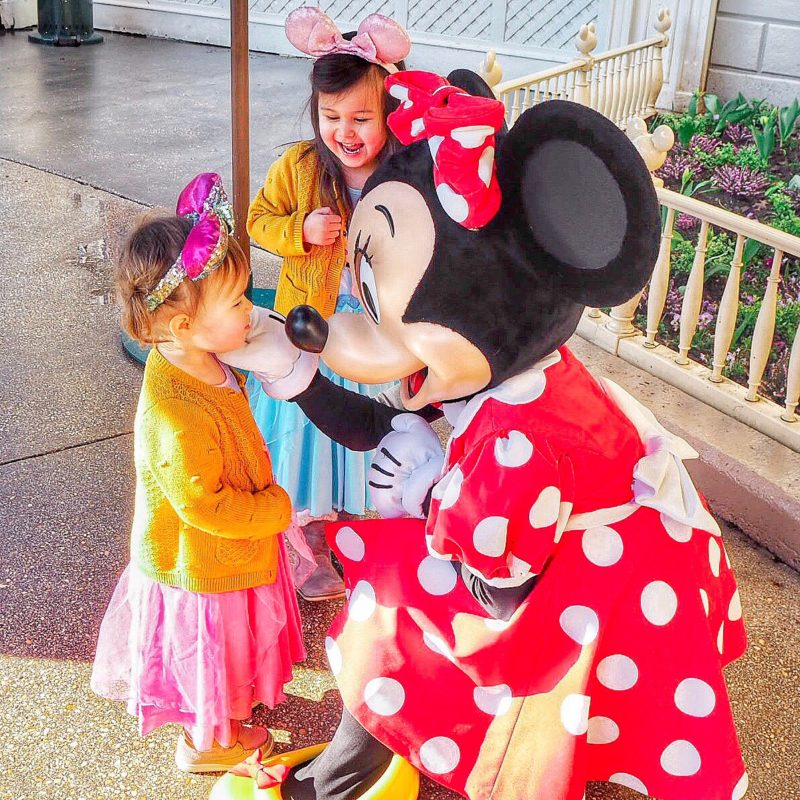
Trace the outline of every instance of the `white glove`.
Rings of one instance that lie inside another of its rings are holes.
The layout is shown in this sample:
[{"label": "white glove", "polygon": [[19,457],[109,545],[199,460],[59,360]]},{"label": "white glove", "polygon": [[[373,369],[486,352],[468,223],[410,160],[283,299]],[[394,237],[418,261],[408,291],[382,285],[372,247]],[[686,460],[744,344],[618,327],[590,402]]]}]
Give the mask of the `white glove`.
[{"label": "white glove", "polygon": [[440,477],[444,461],[444,454],[438,437],[429,424],[418,415],[407,413],[395,416],[392,421],[393,430],[381,440],[372,463],[369,475],[372,501],[383,518],[406,517],[424,518],[423,504],[430,489]]},{"label": "white glove", "polygon": [[283,316],[272,310],[256,306],[251,313],[251,325],[245,346],[219,355],[220,360],[233,367],[253,372],[268,395],[277,399],[291,399],[307,388],[317,371],[319,360],[317,355],[301,351],[290,342],[285,331]]}]

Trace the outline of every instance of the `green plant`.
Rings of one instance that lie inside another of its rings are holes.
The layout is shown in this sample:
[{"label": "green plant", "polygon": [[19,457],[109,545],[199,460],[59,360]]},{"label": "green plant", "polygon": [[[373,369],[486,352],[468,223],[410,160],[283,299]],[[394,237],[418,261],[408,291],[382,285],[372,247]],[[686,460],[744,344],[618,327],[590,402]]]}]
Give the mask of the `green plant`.
[{"label": "green plant", "polygon": [[759,153],[763,159],[768,160],[772,154],[775,148],[776,129],[777,121],[777,109],[773,108],[768,114],[759,117],[759,125],[754,124],[749,127],[752,133]]},{"label": "green plant", "polygon": [[676,132],[680,143],[682,147],[687,148],[693,136],[701,131],[694,116],[684,115],[678,119]]},{"label": "green plant", "polygon": [[757,147],[753,145],[741,147],[733,156],[733,163],[739,166],[755,170],[766,170],[769,166],[768,162],[761,155]]},{"label": "green plant", "polygon": [[693,172],[688,168],[683,171],[681,178],[681,185],[678,192],[689,197],[712,190],[713,185],[713,180],[693,181]]},{"label": "green plant", "polygon": [[671,262],[671,270],[674,276],[687,275],[690,273],[694,257],[694,247],[691,242],[684,238],[678,231],[674,231],[672,239]]},{"label": "green plant", "polygon": [[707,169],[713,169],[720,166],[736,163],[737,158],[737,154],[732,143],[725,142],[712,152],[708,152],[695,148],[692,152],[696,159]]},{"label": "green plant", "polygon": [[778,114],[778,128],[781,148],[785,149],[786,145],[794,130],[797,121],[800,116],[800,101],[796,97],[791,105],[781,108]]}]

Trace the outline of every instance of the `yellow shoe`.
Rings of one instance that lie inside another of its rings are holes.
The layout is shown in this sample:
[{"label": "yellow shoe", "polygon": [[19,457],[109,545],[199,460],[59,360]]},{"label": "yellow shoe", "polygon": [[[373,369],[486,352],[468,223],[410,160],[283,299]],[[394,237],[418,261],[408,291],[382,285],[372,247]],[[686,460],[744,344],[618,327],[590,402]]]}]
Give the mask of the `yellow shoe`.
[{"label": "yellow shoe", "polygon": [[[358,800],[416,800],[419,792],[419,773],[414,767],[398,755],[394,755],[380,779],[361,795]],[[259,788],[254,775],[236,774],[229,772],[217,781],[212,789],[209,800],[281,800],[280,784],[263,788]],[[267,774],[271,769],[283,767],[290,769],[313,759],[323,751],[327,744],[320,744],[273,756],[262,761],[260,766]]]}]

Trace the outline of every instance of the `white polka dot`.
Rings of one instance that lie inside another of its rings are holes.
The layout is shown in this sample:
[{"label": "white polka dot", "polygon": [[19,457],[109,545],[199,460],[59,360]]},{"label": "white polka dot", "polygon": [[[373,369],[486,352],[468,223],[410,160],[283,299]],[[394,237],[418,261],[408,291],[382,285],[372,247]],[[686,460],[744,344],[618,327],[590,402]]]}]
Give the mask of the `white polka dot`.
[{"label": "white polka dot", "polygon": [[512,700],[512,696],[510,687],[504,684],[486,687],[476,687],[473,692],[473,696],[475,704],[481,711],[494,716],[498,716],[506,712],[511,706]]},{"label": "white polka dot", "polygon": [[423,589],[431,595],[440,596],[448,593],[455,587],[457,579],[457,573],[449,561],[438,559],[428,555],[420,564],[417,571],[418,579]]},{"label": "white polka dot", "polygon": [[467,149],[474,149],[483,145],[487,138],[496,132],[491,126],[485,125],[471,125],[455,128],[451,132],[451,137],[463,147]]},{"label": "white polka dot", "polygon": [[720,563],[721,553],[719,545],[715,539],[709,537],[709,545],[708,545],[710,569],[714,577],[718,577],[720,573]]},{"label": "white polka dot", "polygon": [[337,676],[340,672],[342,668],[343,660],[340,648],[334,639],[329,636],[325,638],[325,650],[331,670],[334,676]]},{"label": "white polka dot", "polygon": [[377,604],[375,593],[373,588],[367,581],[359,581],[352,590],[348,603],[348,612],[349,618],[355,621],[365,621],[374,613]]},{"label": "white polka dot", "polygon": [[459,498],[464,478],[463,474],[459,467],[455,466],[437,483],[433,490],[432,495],[433,499],[441,500],[440,510],[445,510],[453,506]]},{"label": "white polka dot", "polygon": [[590,700],[588,696],[577,694],[569,694],[562,702],[560,708],[560,715],[562,723],[567,732],[577,736],[583,734],[587,731]]},{"label": "white polka dot", "polygon": [[731,566],[731,563],[727,550],[723,544],[722,549],[722,551],[724,555],[726,565],[730,570]]},{"label": "white polka dot", "polygon": [[617,691],[625,691],[635,685],[638,680],[638,668],[636,664],[630,657],[620,654],[615,654],[602,659],[598,664],[596,671],[598,680],[607,688]]},{"label": "white polka dot", "polygon": [[478,175],[487,187],[490,185],[492,177],[494,164],[495,150],[493,147],[487,147],[480,156],[478,167]]},{"label": "white polka dot", "polygon": [[749,786],[749,778],[747,773],[745,772],[737,783],[733,790],[731,800],[741,800],[745,795]]},{"label": "white polka dot", "polygon": [[423,632],[423,642],[430,650],[446,658],[450,661],[454,661],[454,656],[446,642],[444,640],[437,636],[428,632]]},{"label": "white polka dot", "polygon": [[587,740],[589,744],[606,744],[614,742],[619,736],[619,728],[616,722],[607,717],[601,716],[596,716],[589,719],[588,726]]},{"label": "white polka dot", "polygon": [[467,202],[464,197],[458,194],[446,183],[441,183],[436,188],[436,193],[444,211],[450,218],[457,222],[462,222],[467,218],[469,211],[469,207]]},{"label": "white polka dot", "polygon": [[554,486],[549,486],[542,490],[537,499],[531,508],[529,518],[531,526],[535,528],[542,528],[552,526],[558,521],[560,508],[560,492],[558,488]]},{"label": "white polka dot", "polygon": [[682,777],[694,775],[698,772],[701,766],[701,757],[694,745],[685,740],[676,740],[666,747],[661,755],[660,762],[664,771],[671,775]]},{"label": "white polka dot", "polygon": [[476,526],[473,533],[473,543],[477,552],[490,557],[498,557],[505,553],[507,538],[508,519],[500,516],[491,516],[480,521]]},{"label": "white polka dot", "polygon": [[653,581],[644,588],[641,595],[641,608],[645,617],[650,623],[660,626],[668,624],[673,618],[677,610],[677,595],[670,585],[662,581]]},{"label": "white polka dot", "polygon": [[580,645],[587,645],[594,641],[599,631],[599,620],[596,612],[585,606],[575,605],[567,608],[561,615],[559,619],[560,626],[567,636]]},{"label": "white polka dot", "polygon": [[717,637],[717,647],[720,654],[724,653],[723,652],[724,646],[724,622],[720,626]]},{"label": "white polka dot", "polygon": [[446,736],[438,736],[428,740],[420,747],[419,756],[423,767],[430,772],[437,775],[449,773],[458,765],[460,758],[460,751],[455,741]]},{"label": "white polka dot", "polygon": [[660,516],[662,523],[666,531],[671,538],[678,542],[684,543],[689,541],[692,537],[693,531],[692,527],[684,523],[675,520],[662,513]]},{"label": "white polka dot", "polygon": [[589,561],[598,566],[605,567],[613,565],[623,556],[623,542],[621,537],[614,529],[604,526],[592,528],[585,531],[582,538],[582,547],[584,554]]},{"label": "white polka dot", "polygon": [[431,155],[434,160],[437,158],[438,150],[444,140],[445,137],[437,135],[428,138],[428,144]]},{"label": "white polka dot", "polygon": [[738,621],[742,616],[742,610],[741,601],[738,589],[735,590],[728,607],[728,617],[731,622]]},{"label": "white polka dot", "polygon": [[704,589],[700,588],[699,591],[701,599],[705,612],[708,617],[710,609],[708,593]]},{"label": "white polka dot", "polygon": [[573,507],[573,504],[569,502],[561,502],[559,506],[559,512],[554,537],[554,542],[558,543],[562,536],[571,515]]},{"label": "white polka dot", "polygon": [[364,700],[367,706],[375,713],[382,716],[391,716],[397,713],[402,707],[405,701],[405,692],[402,686],[396,679],[381,677],[369,681],[364,690]]},{"label": "white polka dot", "polygon": [[609,782],[616,783],[634,790],[646,795],[648,794],[647,788],[641,780],[631,774],[623,772],[613,773],[609,778]]},{"label": "white polka dot", "polygon": [[531,575],[531,564],[522,559],[519,558],[512,554],[510,557],[508,566],[512,577],[519,577],[525,575]]},{"label": "white polka dot", "polygon": [[501,437],[496,440],[494,448],[494,456],[500,466],[513,468],[521,466],[528,462],[532,456],[534,449],[533,444],[521,431],[511,430],[506,437]]},{"label": "white polka dot", "polygon": [[344,556],[352,561],[361,561],[365,553],[365,545],[363,539],[351,527],[347,526],[338,530],[336,534],[336,543],[337,547]]},{"label": "white polka dot", "polygon": [[511,624],[511,620],[507,620],[485,618],[484,623],[487,628],[492,631],[499,632],[505,631]]},{"label": "white polka dot", "polygon": [[713,711],[716,701],[715,694],[711,686],[704,681],[696,678],[688,678],[680,682],[675,692],[674,699],[677,708],[687,715],[695,717],[706,717]]}]

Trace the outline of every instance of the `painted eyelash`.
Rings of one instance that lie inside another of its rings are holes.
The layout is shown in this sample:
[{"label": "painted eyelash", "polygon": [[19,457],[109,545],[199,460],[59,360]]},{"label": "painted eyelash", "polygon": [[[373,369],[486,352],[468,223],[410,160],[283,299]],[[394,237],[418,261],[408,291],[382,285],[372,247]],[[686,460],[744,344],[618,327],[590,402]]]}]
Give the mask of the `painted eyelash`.
[{"label": "painted eyelash", "polygon": [[360,267],[361,259],[366,259],[372,270],[372,258],[368,250],[371,239],[371,235],[367,237],[362,247],[360,242],[361,232],[360,230],[357,235],[354,247],[354,265],[357,273],[356,277],[361,287],[363,299],[373,319],[378,323],[379,315],[374,300],[368,286],[361,279],[361,271]]}]

